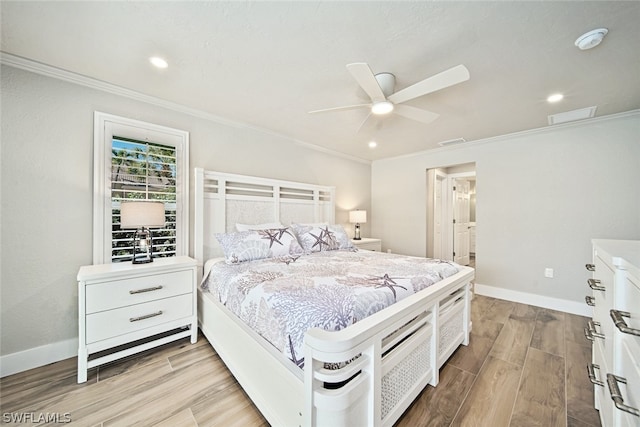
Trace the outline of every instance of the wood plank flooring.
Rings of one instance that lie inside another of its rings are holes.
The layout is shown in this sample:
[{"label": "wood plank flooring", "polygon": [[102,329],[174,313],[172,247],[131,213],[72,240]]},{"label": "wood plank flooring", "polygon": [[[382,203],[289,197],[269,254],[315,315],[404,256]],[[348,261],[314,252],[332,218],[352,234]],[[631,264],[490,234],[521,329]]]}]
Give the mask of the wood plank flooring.
[{"label": "wood plank flooring", "polygon": [[[469,346],[459,348],[441,370],[439,387],[428,386],[398,421],[396,427],[437,426],[557,426],[580,427],[600,425],[597,411],[593,407],[593,392],[584,369],[591,356],[591,345],[581,333],[587,319],[579,316],[476,295],[472,303],[473,330]],[[244,393],[205,338],[201,336],[197,344],[192,345],[185,339],[114,363],[90,370],[88,383],[76,384],[76,358],[70,359],[0,379],[0,424],[9,424],[7,416],[23,416],[22,422],[10,425],[61,425],[54,423],[31,422],[41,414],[58,414],[61,420],[67,413],[72,425],[93,427],[120,426],[162,426],[171,427],[212,426],[267,426],[267,423]]]}]

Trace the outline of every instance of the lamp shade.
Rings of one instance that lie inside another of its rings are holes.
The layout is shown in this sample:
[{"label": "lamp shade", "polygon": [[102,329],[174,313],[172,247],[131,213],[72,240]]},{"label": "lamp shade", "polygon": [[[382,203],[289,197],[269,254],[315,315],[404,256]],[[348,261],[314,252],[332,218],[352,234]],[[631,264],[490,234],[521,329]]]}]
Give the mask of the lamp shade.
[{"label": "lamp shade", "polygon": [[350,211],[349,216],[349,222],[352,223],[366,223],[367,219],[366,210],[353,210],[355,211]]},{"label": "lamp shade", "polygon": [[121,215],[120,227],[124,229],[137,228],[165,227],[165,208],[163,202],[145,201],[122,201],[120,209]]}]

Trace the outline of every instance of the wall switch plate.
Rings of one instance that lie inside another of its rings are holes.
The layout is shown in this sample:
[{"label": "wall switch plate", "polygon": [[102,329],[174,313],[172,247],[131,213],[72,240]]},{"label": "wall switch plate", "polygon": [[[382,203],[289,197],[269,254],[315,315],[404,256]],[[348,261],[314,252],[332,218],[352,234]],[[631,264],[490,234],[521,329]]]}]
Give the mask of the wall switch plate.
[{"label": "wall switch plate", "polygon": [[545,268],[545,269],[544,273],[545,277],[549,278],[553,278],[554,276],[554,270],[551,268]]}]

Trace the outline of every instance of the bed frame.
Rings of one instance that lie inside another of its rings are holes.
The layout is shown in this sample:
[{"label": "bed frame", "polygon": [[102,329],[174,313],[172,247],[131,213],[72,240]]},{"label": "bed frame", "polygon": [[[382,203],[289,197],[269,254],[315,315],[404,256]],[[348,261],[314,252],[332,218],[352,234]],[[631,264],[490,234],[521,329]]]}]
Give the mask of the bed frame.
[{"label": "bed frame", "polygon": [[[309,331],[305,337],[305,367],[301,370],[239,320],[220,303],[198,291],[198,317],[201,330],[251,399],[272,426],[392,426],[427,384],[437,386],[439,369],[460,344],[468,345],[470,326],[470,284],[475,270],[466,267],[460,272],[338,332],[329,332],[317,329]],[[222,255],[213,233],[234,231],[235,223],[253,224],[279,221],[286,226],[291,222],[335,222],[335,189],[330,187],[206,171],[195,168],[195,209],[194,250],[201,272],[206,260]],[[327,363],[350,361],[348,365],[336,370],[324,369]]]}]

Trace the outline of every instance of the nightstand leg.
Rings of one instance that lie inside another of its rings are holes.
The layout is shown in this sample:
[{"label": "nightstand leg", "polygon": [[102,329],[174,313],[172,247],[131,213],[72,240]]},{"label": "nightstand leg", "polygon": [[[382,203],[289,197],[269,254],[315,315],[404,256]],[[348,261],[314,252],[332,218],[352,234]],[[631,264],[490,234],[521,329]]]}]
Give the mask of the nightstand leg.
[{"label": "nightstand leg", "polygon": [[77,383],[83,383],[87,381],[88,359],[88,355],[85,348],[79,348],[78,353],[78,364]]},{"label": "nightstand leg", "polygon": [[195,344],[197,341],[198,331],[197,322],[193,322],[191,326],[191,338],[190,340],[191,344]]}]

